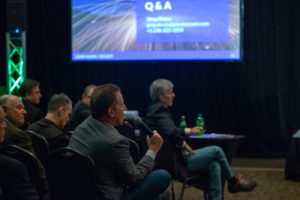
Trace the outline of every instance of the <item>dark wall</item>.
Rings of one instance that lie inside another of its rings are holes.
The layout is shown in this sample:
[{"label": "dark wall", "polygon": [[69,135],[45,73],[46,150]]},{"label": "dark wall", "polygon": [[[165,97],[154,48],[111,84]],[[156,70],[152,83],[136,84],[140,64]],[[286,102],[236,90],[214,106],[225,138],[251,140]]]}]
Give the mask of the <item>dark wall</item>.
[{"label": "dark wall", "polygon": [[[79,98],[84,87],[88,84],[116,83],[121,87],[128,109],[138,109],[143,116],[145,114],[149,100],[148,87],[155,78],[167,78],[174,83],[176,96],[173,107],[171,108],[175,121],[179,122],[180,115],[186,115],[188,125],[193,126],[198,112],[203,113],[206,127],[208,132],[221,132],[246,135],[246,137],[240,149],[240,154],[258,156],[283,156],[288,149],[291,136],[300,126],[299,116],[300,110],[299,102],[300,98],[300,71],[299,67],[300,49],[299,29],[300,23],[299,2],[292,0],[287,1],[275,0],[271,3],[267,0],[257,0],[245,1],[245,18],[244,43],[245,63],[218,62],[214,63],[194,62],[157,62],[91,63],[70,63],[68,57],[70,45],[69,36],[68,5],[67,1],[55,0],[28,0],[27,58],[28,62],[27,77],[33,78],[40,81],[43,95],[42,105],[45,109],[47,101],[54,92],[64,92],[70,96],[74,102]],[[3,50],[0,57],[4,59]],[[4,34],[1,28],[1,39]]]},{"label": "dark wall", "polygon": [[6,83],[6,70],[5,66],[6,60],[6,50],[5,52],[6,46],[5,32],[6,30],[6,1],[0,1],[0,39],[0,86],[4,86]]}]

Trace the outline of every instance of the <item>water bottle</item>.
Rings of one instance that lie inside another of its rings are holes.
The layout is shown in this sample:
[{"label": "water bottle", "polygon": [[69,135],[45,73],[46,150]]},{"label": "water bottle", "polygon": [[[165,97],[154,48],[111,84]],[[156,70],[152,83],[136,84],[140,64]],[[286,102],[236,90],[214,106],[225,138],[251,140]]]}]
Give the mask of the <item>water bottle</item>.
[{"label": "water bottle", "polygon": [[202,136],[204,133],[204,118],[203,118],[201,113],[199,113],[197,118],[196,121],[196,126],[198,126],[202,128],[202,131],[198,132],[197,134],[198,136]]},{"label": "water bottle", "polygon": [[184,115],[181,116],[179,127],[180,126],[182,128],[186,128],[187,126],[186,120]]}]

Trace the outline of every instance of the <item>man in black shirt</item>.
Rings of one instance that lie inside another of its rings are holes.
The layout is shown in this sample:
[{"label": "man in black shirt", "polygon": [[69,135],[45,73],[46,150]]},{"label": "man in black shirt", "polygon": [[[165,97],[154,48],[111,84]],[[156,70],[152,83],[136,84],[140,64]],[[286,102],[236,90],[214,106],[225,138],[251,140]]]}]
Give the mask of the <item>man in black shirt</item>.
[{"label": "man in black shirt", "polygon": [[253,190],[256,186],[256,182],[246,180],[234,175],[223,151],[219,146],[210,146],[194,150],[185,142],[184,137],[186,135],[195,134],[201,131],[201,127],[185,128],[177,127],[169,109],[173,104],[173,100],[175,96],[173,89],[174,86],[172,82],[166,79],[156,79],[151,85],[149,89],[152,102],[150,104],[147,111],[145,122],[153,129],[158,130],[164,139],[169,141],[174,147],[176,153],[176,157],[181,161],[178,165],[184,173],[196,173],[200,170],[209,175],[207,182],[209,193],[209,199],[218,200],[223,199],[222,184],[222,174],[228,181],[228,191],[232,193],[243,192],[247,192]]},{"label": "man in black shirt", "polygon": [[[58,94],[54,94],[50,99],[48,103],[48,111],[46,116],[38,121],[30,125],[27,130],[30,130],[35,132],[45,137],[48,141],[50,150],[54,149],[56,146],[57,138],[64,133],[63,129],[69,120],[69,115],[71,114],[72,110],[72,102],[68,96],[62,93]],[[62,136],[65,140],[67,144],[70,136]]]}]

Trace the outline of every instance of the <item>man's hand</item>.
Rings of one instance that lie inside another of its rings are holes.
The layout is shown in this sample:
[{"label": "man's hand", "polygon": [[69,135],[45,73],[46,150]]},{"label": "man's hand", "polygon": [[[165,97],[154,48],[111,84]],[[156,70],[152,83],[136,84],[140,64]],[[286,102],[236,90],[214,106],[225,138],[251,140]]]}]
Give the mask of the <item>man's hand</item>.
[{"label": "man's hand", "polygon": [[150,138],[148,135],[146,140],[147,142],[148,148],[152,150],[156,153],[157,153],[162,146],[163,144],[163,140],[161,136],[160,136],[156,130],[153,131],[153,136]]},{"label": "man's hand", "polygon": [[185,148],[190,154],[191,155],[196,154],[196,153],[187,143],[185,147]]},{"label": "man's hand", "polygon": [[200,132],[205,130],[201,128],[202,127],[196,126],[192,128],[191,129],[191,134],[195,134]]}]

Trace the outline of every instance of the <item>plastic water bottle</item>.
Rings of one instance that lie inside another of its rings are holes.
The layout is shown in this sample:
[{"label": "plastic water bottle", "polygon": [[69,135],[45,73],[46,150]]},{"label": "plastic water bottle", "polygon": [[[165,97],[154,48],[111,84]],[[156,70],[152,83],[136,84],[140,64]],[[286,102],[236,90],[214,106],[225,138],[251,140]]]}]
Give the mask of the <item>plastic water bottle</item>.
[{"label": "plastic water bottle", "polygon": [[202,128],[202,131],[198,132],[197,134],[198,136],[202,136],[204,133],[204,118],[203,118],[201,113],[199,113],[197,118],[196,121],[196,126],[198,126]]},{"label": "plastic water bottle", "polygon": [[187,126],[186,120],[184,115],[181,116],[179,127],[180,126],[182,128],[186,128]]}]

